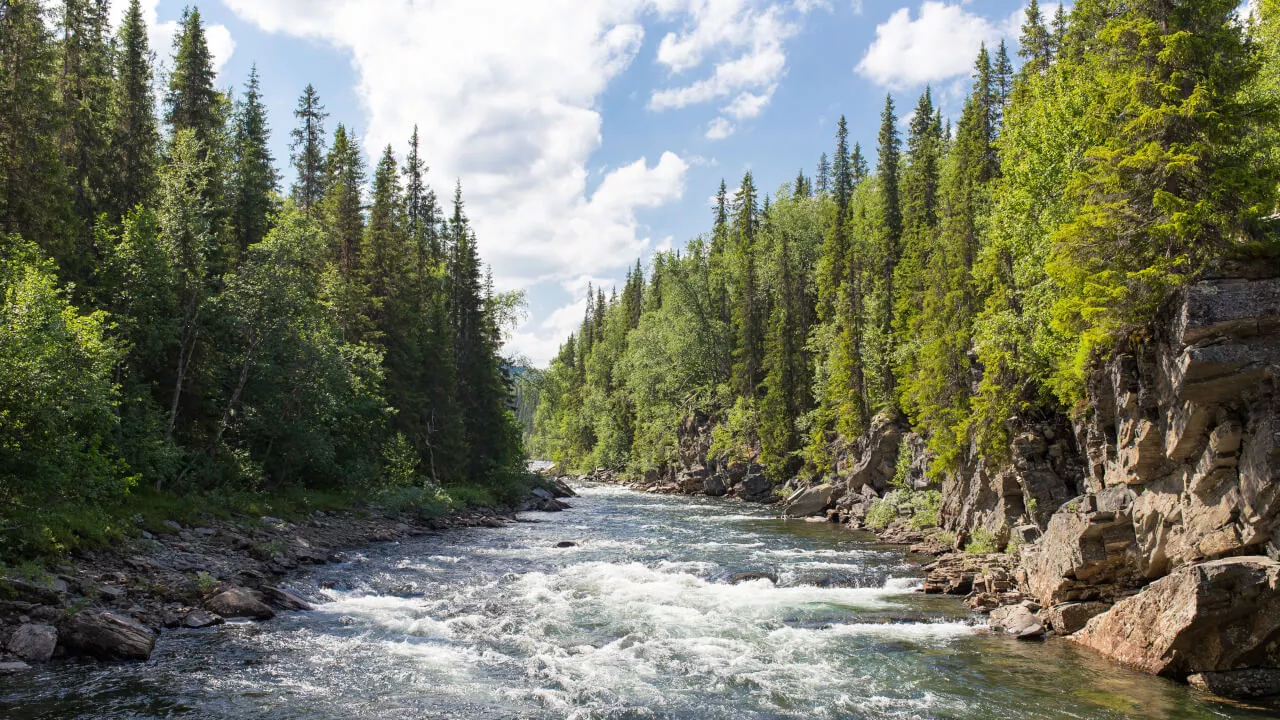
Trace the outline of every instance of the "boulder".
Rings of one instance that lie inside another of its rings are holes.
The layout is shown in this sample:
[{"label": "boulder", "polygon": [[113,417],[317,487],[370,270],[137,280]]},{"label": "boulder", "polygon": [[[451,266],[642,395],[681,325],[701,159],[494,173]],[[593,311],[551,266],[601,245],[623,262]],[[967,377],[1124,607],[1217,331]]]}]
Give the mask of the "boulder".
[{"label": "boulder", "polygon": [[58,632],[54,626],[40,624],[26,624],[18,627],[7,643],[6,648],[9,652],[25,660],[40,663],[48,662],[52,657],[58,641]]},{"label": "boulder", "polygon": [[735,572],[730,574],[728,579],[731,584],[737,584],[761,580],[767,580],[775,584],[778,582],[777,576],[770,572],[764,572],[756,571],[754,572]]},{"label": "boulder", "polygon": [[771,495],[773,486],[762,472],[752,472],[745,476],[742,487],[742,494],[744,498],[756,500],[766,499]]},{"label": "boulder", "polygon": [[1091,619],[1109,610],[1112,605],[1104,602],[1075,602],[1060,604],[1049,608],[1047,612],[1047,620],[1057,634],[1061,635],[1070,635],[1084,628]]},{"label": "boulder", "polygon": [[220,625],[225,623],[225,619],[218,615],[202,609],[194,609],[185,615],[181,621],[181,626],[191,629],[200,629]]},{"label": "boulder", "polygon": [[260,596],[245,588],[234,588],[219,594],[208,600],[205,604],[207,609],[226,618],[250,618],[260,620],[265,620],[274,617],[275,613],[263,600]]},{"label": "boulder", "polygon": [[783,514],[788,517],[805,517],[821,515],[832,503],[835,491],[834,485],[829,483],[796,491],[787,501]]},{"label": "boulder", "polygon": [[261,591],[267,603],[279,609],[289,611],[313,611],[313,607],[309,602],[296,593],[289,590],[273,586],[262,586]]},{"label": "boulder", "polygon": [[848,489],[854,493],[869,485],[882,493],[894,477],[899,447],[907,431],[906,422],[883,413],[873,418],[870,429],[857,441],[850,458],[853,467],[847,468]]},{"label": "boulder", "polygon": [[1019,639],[1032,639],[1044,636],[1044,627],[1031,608],[1039,606],[1024,602],[1016,605],[1009,605],[996,608],[990,613],[989,626],[993,631],[1003,632]]},{"label": "boulder", "polygon": [[703,490],[706,495],[713,497],[717,497],[724,496],[728,491],[722,475],[713,475],[705,479],[703,486]]},{"label": "boulder", "polygon": [[18,661],[12,662],[0,662],[0,676],[4,676],[16,674],[30,669],[30,667],[27,663]]},{"label": "boulder", "polygon": [[156,637],[151,630],[132,619],[108,611],[84,610],[67,619],[58,627],[60,643],[75,652],[103,659],[147,660],[154,648]]},{"label": "boulder", "polygon": [[1140,593],[1117,603],[1111,610],[1092,619],[1072,640],[1126,665],[1154,674],[1186,680],[1191,675],[1259,668],[1280,669],[1280,562],[1260,556],[1216,560],[1184,567],[1144,588]]}]

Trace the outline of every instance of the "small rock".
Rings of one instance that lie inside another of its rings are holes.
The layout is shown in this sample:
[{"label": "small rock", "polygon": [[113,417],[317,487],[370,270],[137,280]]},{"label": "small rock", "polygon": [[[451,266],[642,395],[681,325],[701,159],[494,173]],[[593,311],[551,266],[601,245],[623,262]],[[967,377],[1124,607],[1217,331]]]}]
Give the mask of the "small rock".
[{"label": "small rock", "polygon": [[736,572],[729,575],[729,582],[732,584],[737,584],[759,580],[768,580],[775,584],[779,581],[775,574],[767,572]]},{"label": "small rock", "polygon": [[261,620],[265,620],[274,617],[275,613],[265,602],[252,592],[244,588],[234,588],[214,596],[205,603],[207,609],[224,617],[233,618],[245,617]]},{"label": "small rock", "polygon": [[183,531],[183,527],[178,523],[172,520],[165,520],[162,524],[166,527],[171,530],[175,533],[180,533]]},{"label": "small rock", "polygon": [[561,541],[554,546],[557,548],[562,548],[577,547],[578,543],[571,541]]},{"label": "small rock", "polygon": [[13,675],[30,669],[30,667],[27,663],[21,662],[0,662],[0,676]]},{"label": "small rock", "polygon": [[181,622],[181,626],[192,629],[200,629],[220,625],[225,623],[225,619],[218,615],[202,609],[194,609],[185,616]]},{"label": "small rock", "polygon": [[57,629],[49,625],[35,624],[26,624],[19,627],[10,638],[6,646],[8,651],[28,661],[40,663],[48,662],[51,658],[57,645],[58,635]]},{"label": "small rock", "polygon": [[99,593],[102,598],[107,601],[115,601],[124,598],[127,592],[125,588],[115,585],[104,585],[99,588]]}]

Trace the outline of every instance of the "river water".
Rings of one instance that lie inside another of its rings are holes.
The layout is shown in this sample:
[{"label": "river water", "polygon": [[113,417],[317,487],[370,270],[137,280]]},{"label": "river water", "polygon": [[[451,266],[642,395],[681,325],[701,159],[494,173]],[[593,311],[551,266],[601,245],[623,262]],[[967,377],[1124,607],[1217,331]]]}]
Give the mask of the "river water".
[{"label": "river water", "polygon": [[[871,538],[825,524],[772,520],[767,509],[726,501],[650,496],[612,487],[586,487],[569,512],[525,515],[529,521],[501,529],[466,530],[369,548],[349,562],[320,568],[291,586],[320,601],[315,612],[283,615],[266,624],[234,623],[210,630],[165,632],[150,662],[135,665],[58,667],[0,680],[0,718],[276,718],[321,719],[516,718],[671,719],[894,718],[1250,718],[1275,716],[1225,704],[1168,681],[1127,672],[1063,642],[1025,643],[976,631],[982,622],[955,600],[913,593],[920,571],[900,549],[875,546]],[[740,572],[772,575],[744,580]]]}]

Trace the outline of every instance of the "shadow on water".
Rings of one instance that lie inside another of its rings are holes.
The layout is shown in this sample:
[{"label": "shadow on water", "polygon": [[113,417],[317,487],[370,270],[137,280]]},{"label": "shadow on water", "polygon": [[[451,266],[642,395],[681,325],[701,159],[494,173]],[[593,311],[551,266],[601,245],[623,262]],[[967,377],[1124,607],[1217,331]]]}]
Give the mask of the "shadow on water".
[{"label": "shadow on water", "polygon": [[50,666],[0,684],[0,717],[27,720],[158,718],[560,718],[588,719],[1009,718],[1106,720],[1137,717],[1186,719],[1275,717],[1274,712],[1230,705],[1170,682],[1122,670],[1065,642],[1027,644],[976,631],[982,619],[965,611],[959,601],[911,592],[921,572],[900,550],[874,545],[874,538],[826,524],[773,519],[767,509],[729,501],[646,496],[610,487],[587,487],[570,513],[529,515],[530,521],[498,530],[452,531],[439,536],[370,547],[350,562],[318,568],[292,585],[322,602],[314,613],[284,615],[266,624],[231,623],[212,630],[165,632],[150,662],[126,666]]}]

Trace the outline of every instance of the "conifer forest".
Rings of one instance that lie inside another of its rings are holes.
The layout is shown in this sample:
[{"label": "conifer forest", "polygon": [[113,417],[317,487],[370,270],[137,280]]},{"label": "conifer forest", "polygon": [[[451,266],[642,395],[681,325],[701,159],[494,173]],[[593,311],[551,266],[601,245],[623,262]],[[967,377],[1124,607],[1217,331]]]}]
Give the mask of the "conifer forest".
[{"label": "conifer forest", "polygon": [[152,49],[137,0],[113,37],[102,0],[8,0],[0,5],[0,351],[0,553],[13,559],[111,537],[131,494],[183,498],[315,491],[373,496],[398,493],[404,503],[436,503],[443,488],[459,486],[483,500],[518,492],[524,470],[520,432],[509,406],[510,381],[501,353],[502,335],[521,311],[520,295],[494,293],[477,250],[460,185],[441,199],[431,187],[416,133],[366,168],[353,133],[329,116],[311,85],[298,98],[289,161],[298,179],[285,188],[269,148],[270,135],[256,68],[231,95],[218,89],[200,11],[191,7],[182,18],[166,83],[157,87]]}]

